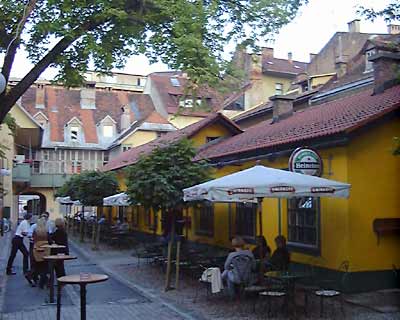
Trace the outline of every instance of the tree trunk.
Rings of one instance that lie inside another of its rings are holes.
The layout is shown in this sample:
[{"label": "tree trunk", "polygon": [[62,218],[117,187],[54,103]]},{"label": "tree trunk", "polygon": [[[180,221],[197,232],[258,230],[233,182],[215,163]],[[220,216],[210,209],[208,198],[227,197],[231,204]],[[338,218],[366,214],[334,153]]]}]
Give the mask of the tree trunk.
[{"label": "tree trunk", "polygon": [[165,291],[167,291],[171,289],[170,285],[171,281],[171,268],[172,260],[171,262],[172,254],[172,249],[174,241],[175,231],[175,212],[176,211],[172,210],[172,223],[170,233],[170,239],[168,245],[168,254],[167,267],[166,278],[165,287]]},{"label": "tree trunk", "polygon": [[101,207],[98,207],[98,213],[95,220],[92,232],[92,239],[93,245],[92,249],[94,250],[98,250],[98,246],[99,234],[100,225],[98,223],[99,218],[98,220],[99,215],[101,218],[103,215],[103,206],[99,206]]},{"label": "tree trunk", "polygon": [[180,265],[180,257],[181,241],[180,236],[177,241],[177,245],[176,260],[176,264],[175,281],[175,289],[178,289],[179,285],[179,281]]}]

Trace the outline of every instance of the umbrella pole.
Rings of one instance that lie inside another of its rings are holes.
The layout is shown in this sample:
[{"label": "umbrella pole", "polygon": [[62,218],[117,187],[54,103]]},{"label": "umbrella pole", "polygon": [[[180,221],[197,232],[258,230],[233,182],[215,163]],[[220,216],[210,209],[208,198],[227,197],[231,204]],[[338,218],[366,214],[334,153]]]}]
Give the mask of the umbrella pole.
[{"label": "umbrella pole", "polygon": [[[258,206],[257,207],[258,211],[259,225],[259,236],[262,237],[263,235],[262,215],[262,206],[263,198],[259,197],[258,199],[257,197],[257,202]],[[258,243],[259,247],[260,265],[259,271],[260,270],[259,278],[260,282],[263,280],[264,268],[264,254],[262,246],[259,244]]]}]

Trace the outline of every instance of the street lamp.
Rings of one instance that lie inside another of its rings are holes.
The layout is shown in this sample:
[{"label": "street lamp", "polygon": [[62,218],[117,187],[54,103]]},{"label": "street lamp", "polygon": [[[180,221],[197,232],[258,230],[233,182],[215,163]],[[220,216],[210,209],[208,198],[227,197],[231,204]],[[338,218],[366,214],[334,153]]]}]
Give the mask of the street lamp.
[{"label": "street lamp", "polygon": [[4,91],[6,87],[6,80],[2,73],[0,73],[0,93],[1,95]]}]

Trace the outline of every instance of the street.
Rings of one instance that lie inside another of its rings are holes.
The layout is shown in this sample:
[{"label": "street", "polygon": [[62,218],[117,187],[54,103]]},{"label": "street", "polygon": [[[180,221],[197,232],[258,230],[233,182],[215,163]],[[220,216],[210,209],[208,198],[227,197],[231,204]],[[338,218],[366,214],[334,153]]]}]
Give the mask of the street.
[{"label": "street", "polygon": [[[65,265],[67,274],[78,274],[82,272],[108,274],[110,279],[104,283],[87,285],[87,319],[93,319],[174,319],[185,319],[185,315],[177,313],[158,301],[154,301],[125,282],[106,272],[96,263],[88,259],[75,247],[71,245],[70,254],[77,256],[78,260],[66,261]],[[56,306],[45,303],[48,299],[48,290],[30,286],[22,275],[22,256],[19,252],[13,266],[18,275],[5,277],[4,265],[8,257],[8,251],[4,256],[4,247],[1,261],[2,284],[5,288],[1,290],[0,302],[1,306],[1,320],[23,319],[36,320],[56,319]],[[69,285],[63,288],[62,301],[62,319],[79,319],[80,309],[79,287]],[[5,243],[5,238],[0,240]]]}]

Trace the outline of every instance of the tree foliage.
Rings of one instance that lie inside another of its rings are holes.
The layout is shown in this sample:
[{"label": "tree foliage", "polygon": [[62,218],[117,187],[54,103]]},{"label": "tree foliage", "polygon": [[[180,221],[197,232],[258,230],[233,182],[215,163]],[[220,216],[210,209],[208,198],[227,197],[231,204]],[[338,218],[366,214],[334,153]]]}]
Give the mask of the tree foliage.
[{"label": "tree foliage", "polygon": [[380,10],[375,10],[372,8],[368,8],[361,6],[359,7],[358,12],[359,13],[364,16],[368,19],[374,21],[376,18],[381,17],[388,23],[392,21],[400,20],[400,4],[399,0],[392,0],[384,9]]},{"label": "tree foliage", "polygon": [[193,162],[192,160],[196,153],[191,141],[183,139],[178,142],[172,144],[168,146],[163,146],[156,149],[149,155],[143,157],[136,163],[126,169],[127,177],[127,191],[132,203],[139,203],[146,208],[156,210],[169,210],[183,203],[183,189],[205,181],[209,179],[209,168],[206,162]]},{"label": "tree foliage", "polygon": [[86,171],[81,174],[72,176],[57,192],[57,196],[70,196],[72,200],[78,200],[85,206],[103,206],[103,198],[118,193],[118,181],[113,173],[107,173],[96,171]]},{"label": "tree foliage", "polygon": [[[14,118],[9,114],[7,114],[4,120],[4,124],[7,125],[10,131],[9,135],[15,135],[17,128],[17,124]],[[6,151],[11,149],[9,147],[1,143],[0,144],[0,159],[2,158],[6,158]],[[0,131],[1,129],[1,124],[0,126]]]},{"label": "tree foliage", "polygon": [[294,18],[298,10],[308,0],[136,0],[98,0],[94,1],[70,0],[1,0],[0,5],[0,52],[5,53],[2,73],[8,80],[17,50],[26,48],[30,59],[35,65],[18,84],[1,95],[0,122],[12,106],[48,66],[59,67],[58,80],[69,86],[80,85],[83,80],[83,73],[88,70],[89,62],[93,63],[95,71],[108,74],[112,69],[121,67],[125,64],[127,57],[141,53],[146,54],[152,62],[160,60],[174,70],[185,70],[194,83],[206,82],[212,85],[225,75],[227,66],[222,57],[223,48],[232,40],[252,44],[257,40],[269,37]]}]

